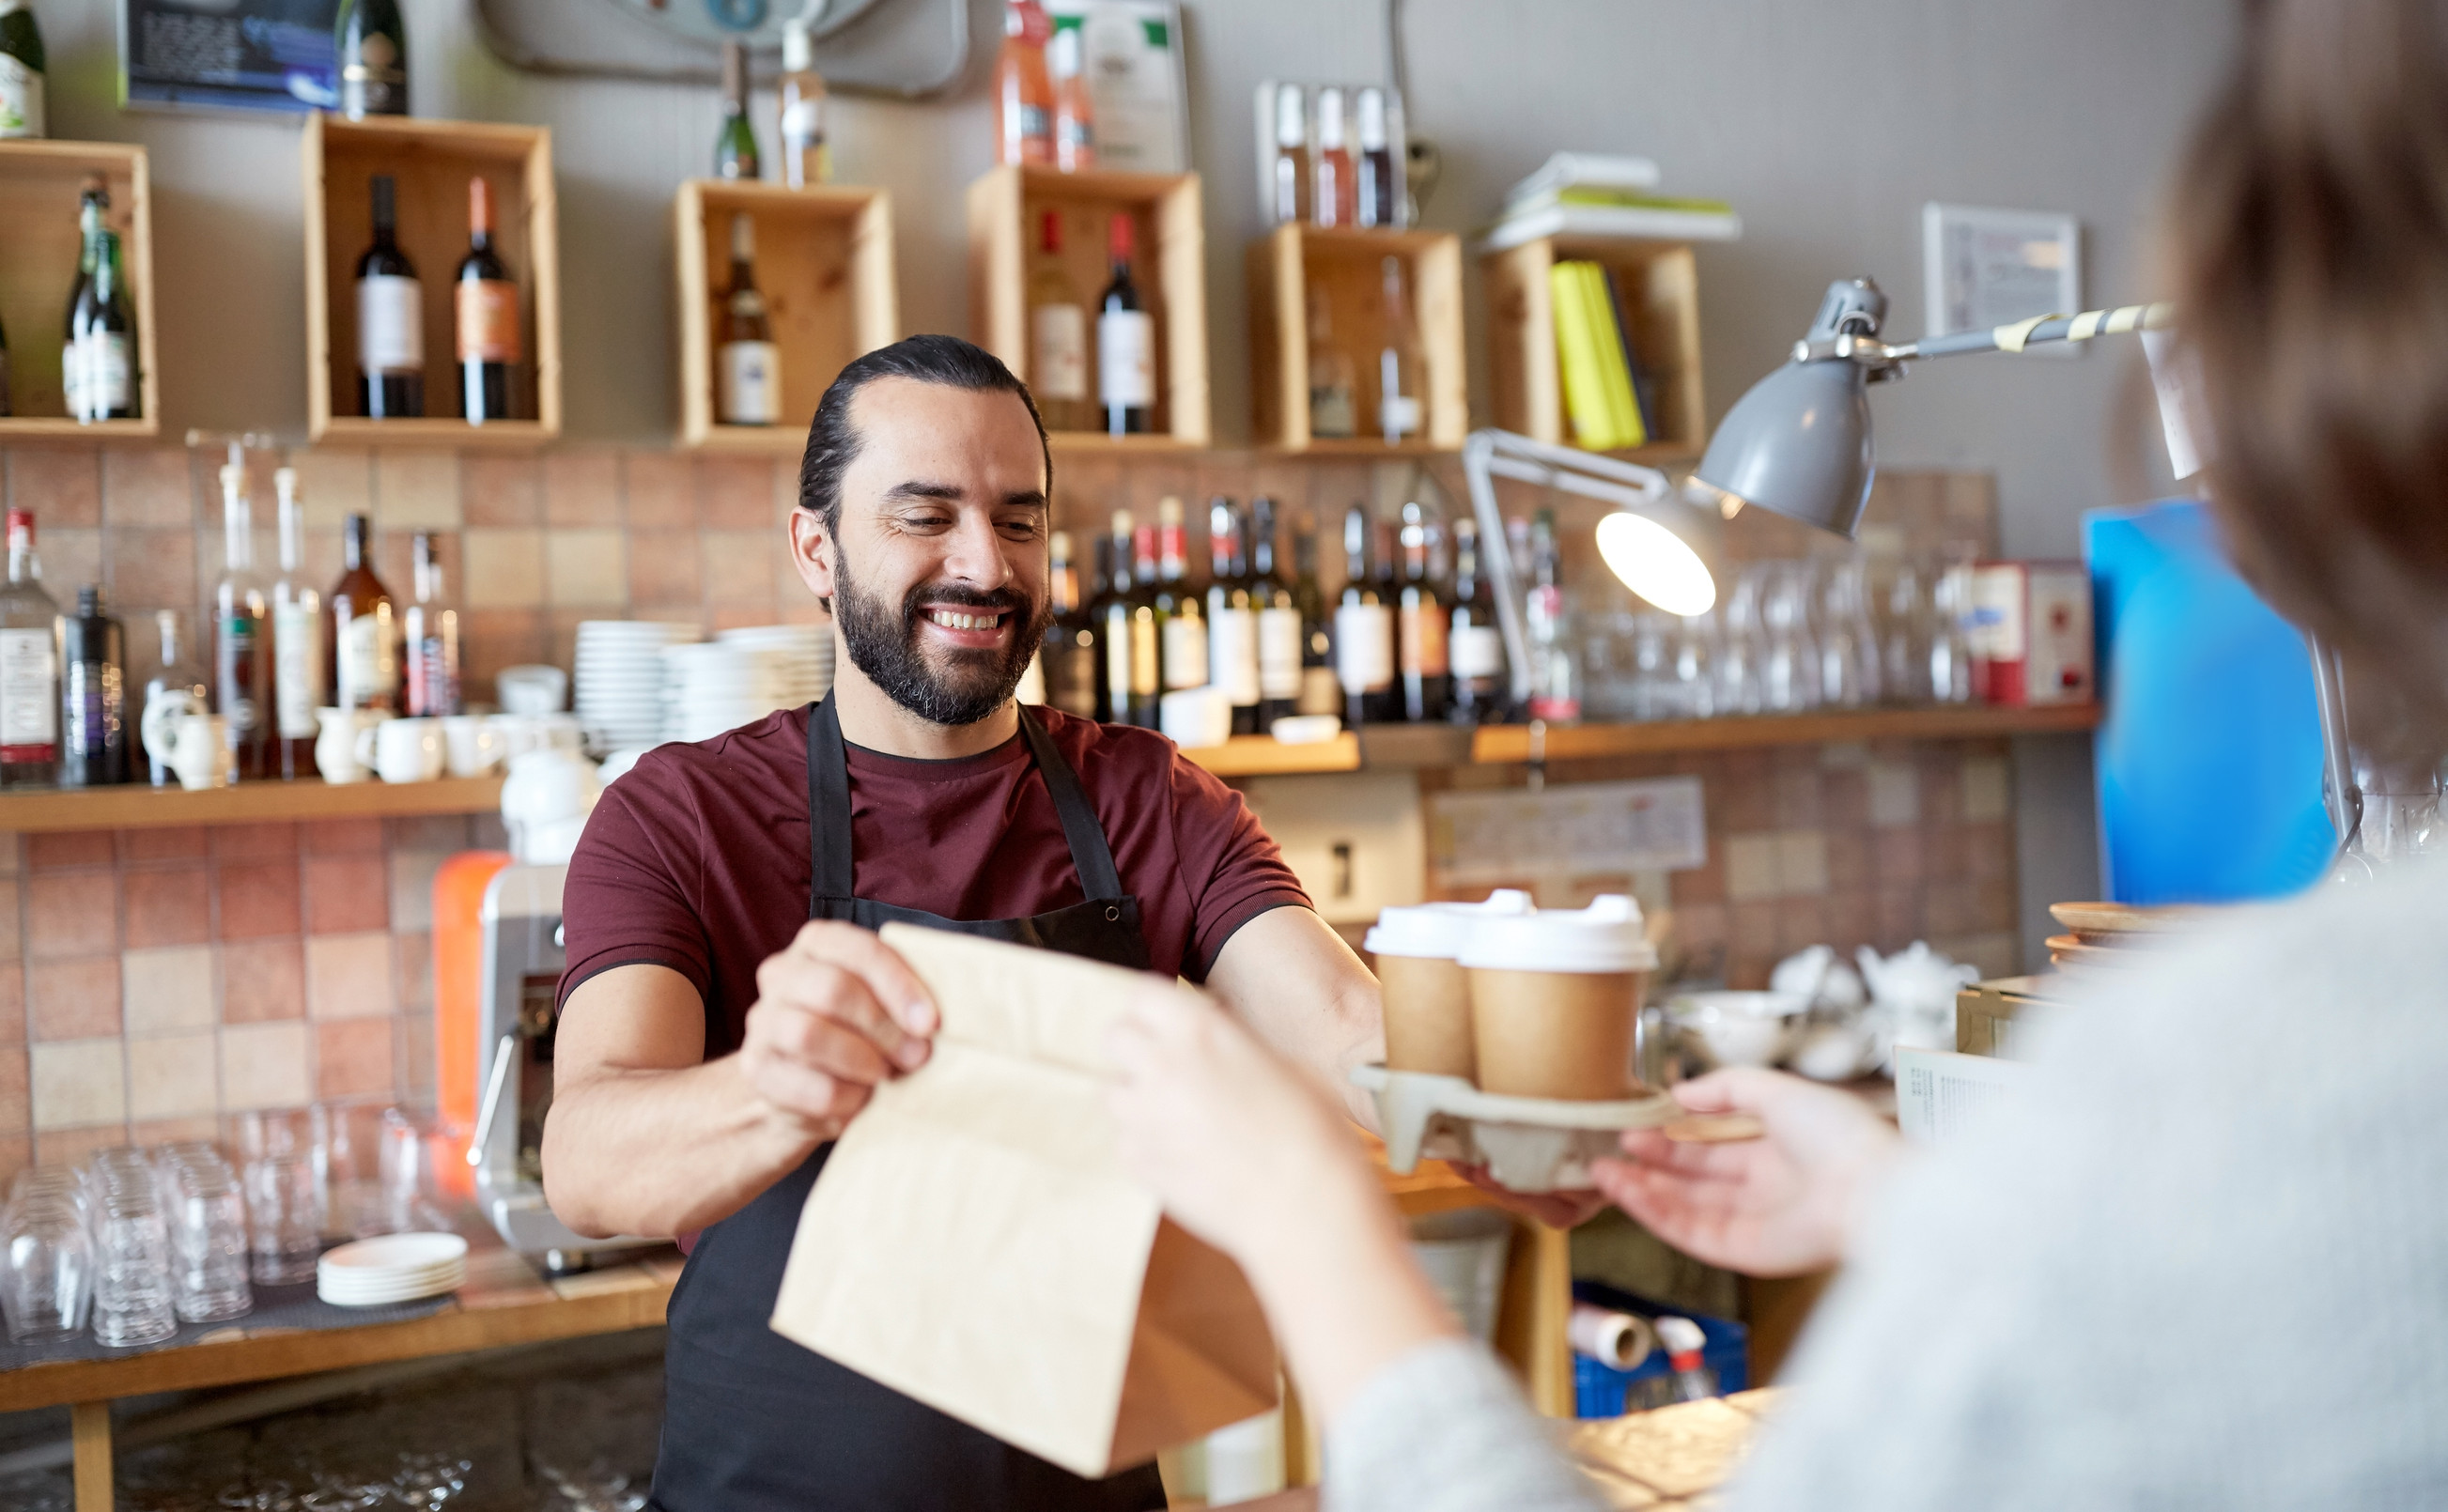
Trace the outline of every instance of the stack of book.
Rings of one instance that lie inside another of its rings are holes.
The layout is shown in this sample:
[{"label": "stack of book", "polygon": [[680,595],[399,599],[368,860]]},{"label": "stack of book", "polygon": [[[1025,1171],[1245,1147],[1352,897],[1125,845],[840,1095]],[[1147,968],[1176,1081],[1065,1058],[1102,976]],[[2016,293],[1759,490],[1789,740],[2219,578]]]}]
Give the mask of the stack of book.
[{"label": "stack of book", "polygon": [[1662,196],[1655,191],[1661,179],[1655,163],[1643,158],[1558,151],[1537,171],[1513,186],[1496,221],[1482,233],[1485,251],[1501,251],[1546,237],[1566,236],[1677,241],[1734,239],[1740,236],[1740,220],[1724,201]]},{"label": "stack of book", "polygon": [[1611,272],[1595,261],[1564,260],[1550,268],[1550,286],[1566,410],[1578,446],[1594,450],[1628,450],[1645,445],[1655,432],[1650,386],[1638,364],[1617,285]]}]

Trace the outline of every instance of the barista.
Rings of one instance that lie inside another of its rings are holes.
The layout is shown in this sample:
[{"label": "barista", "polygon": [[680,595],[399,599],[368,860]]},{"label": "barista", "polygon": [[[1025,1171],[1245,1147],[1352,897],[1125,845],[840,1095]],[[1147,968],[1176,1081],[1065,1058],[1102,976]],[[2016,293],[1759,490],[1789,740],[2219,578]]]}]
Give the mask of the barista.
[{"label": "barista", "polygon": [[1198,982],[1366,1119],[1344,1073],[1381,1053],[1377,985],[1322,921],[1243,800],[1157,735],[1017,705],[1012,695],[1048,618],[1050,456],[1031,399],[1000,360],[957,338],[920,335],[853,361],[825,392],[813,426],[787,542],[799,581],[832,611],[841,654],[831,696],[699,743],[660,746],[606,791],[570,864],[564,906],[568,955],[543,1161],[553,1210],[582,1234],[682,1234],[692,1253],[670,1305],[666,1407],[653,1502],[667,1512],[801,1512],[823,1507],[1135,1509],[1165,1503],[1153,1465],[1093,1483],[1069,1474],[783,1339],[767,1326],[800,1211],[832,1144],[879,1081],[925,1064],[938,1012],[912,973],[871,931],[893,920],[1026,944]]}]

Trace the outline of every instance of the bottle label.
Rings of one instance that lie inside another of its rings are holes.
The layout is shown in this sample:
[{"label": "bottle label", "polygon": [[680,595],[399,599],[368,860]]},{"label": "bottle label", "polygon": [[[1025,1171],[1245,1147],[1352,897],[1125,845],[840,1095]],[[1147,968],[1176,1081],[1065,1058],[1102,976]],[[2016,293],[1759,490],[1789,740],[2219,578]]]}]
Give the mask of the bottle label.
[{"label": "bottle label", "polygon": [[294,602],[276,604],[274,610],[275,699],[277,735],[284,739],[315,738],[317,734],[316,707],[319,694],[321,616],[308,605]]},{"label": "bottle label", "polygon": [[1342,689],[1333,668],[1326,666],[1310,666],[1303,669],[1301,686],[1295,711],[1302,715],[1339,715],[1343,709]]},{"label": "bottle label", "polygon": [[1291,700],[1298,698],[1302,680],[1302,624],[1298,609],[1287,607],[1272,607],[1260,610],[1256,616],[1256,653],[1260,697],[1268,700]]},{"label": "bottle label", "polygon": [[1386,440],[1394,441],[1416,435],[1421,431],[1421,405],[1417,398],[1396,393],[1385,396],[1381,402],[1381,432]]},{"label": "bottle label", "polygon": [[1088,397],[1085,312],[1076,304],[1043,304],[1033,310],[1031,386],[1040,400],[1084,400]]},{"label": "bottle label", "polygon": [[44,75],[12,55],[0,55],[0,138],[41,138],[47,134]]},{"label": "bottle label", "polygon": [[57,758],[58,706],[54,635],[50,628],[0,628],[0,763],[49,762]]},{"label": "bottle label", "polygon": [[1012,107],[1018,136],[1023,144],[1033,144],[1040,152],[1052,140],[1050,109],[1043,104],[1023,101]]},{"label": "bottle label", "polygon": [[1211,669],[1208,629],[1204,617],[1174,616],[1162,622],[1162,642],[1164,688],[1168,691],[1205,685],[1209,680]]},{"label": "bottle label", "polygon": [[1072,632],[1056,644],[1048,671],[1047,702],[1063,712],[1087,719],[1096,718],[1097,671],[1093,638],[1084,632]]},{"label": "bottle label", "polygon": [[397,695],[398,668],[389,615],[376,613],[353,617],[342,629],[336,652],[336,677],[340,707],[355,709],[390,703]]},{"label": "bottle label", "polygon": [[740,340],[723,343],[718,351],[718,416],[721,423],[736,425],[773,425],[781,420],[781,405],[778,346],[771,342]]},{"label": "bottle label", "polygon": [[392,37],[377,29],[363,33],[354,57],[346,61],[338,71],[343,113],[353,119],[368,114],[407,114],[408,105],[406,94],[407,77],[400,49]]},{"label": "bottle label", "polygon": [[1407,596],[1400,613],[1401,647],[1403,670],[1407,676],[1433,678],[1445,676],[1448,666],[1447,623],[1436,600],[1425,592]]},{"label": "bottle label", "polygon": [[1358,694],[1380,692],[1391,686],[1395,669],[1393,614],[1383,604],[1349,604],[1337,606],[1335,621],[1336,675],[1346,693]]},{"label": "bottle label", "polygon": [[256,684],[260,622],[250,613],[232,613],[221,619],[219,650],[219,712],[227,718],[232,741],[240,742],[258,728],[260,716]]},{"label": "bottle label", "polygon": [[1312,436],[1324,438],[1348,438],[1355,435],[1357,424],[1351,389],[1344,384],[1312,385],[1310,391],[1310,429]]},{"label": "bottle label", "polygon": [[421,373],[424,366],[421,287],[415,278],[392,275],[373,275],[359,280],[357,287],[359,368],[370,374]]},{"label": "bottle label", "polygon": [[521,330],[518,287],[511,281],[496,279],[462,279],[455,284],[458,359],[462,362],[515,363],[521,358]]},{"label": "bottle label", "polygon": [[120,667],[105,661],[78,661],[67,664],[63,701],[67,717],[62,744],[69,758],[91,758],[103,756],[120,741],[124,728],[124,688]]},{"label": "bottle label", "polygon": [[1261,694],[1257,640],[1257,615],[1245,608],[1226,607],[1211,613],[1208,633],[1211,660],[1211,681],[1225,690],[1230,704],[1241,708],[1258,703]]},{"label": "bottle label", "polygon": [[419,607],[411,609],[404,659],[407,686],[407,713],[411,716],[445,717],[460,713],[459,651],[455,611]]},{"label": "bottle label", "polygon": [[1105,406],[1143,407],[1156,403],[1153,316],[1144,311],[1108,311],[1099,318],[1099,398]]},{"label": "bottle label", "polygon": [[1452,676],[1475,681],[1497,679],[1502,671],[1503,650],[1501,632],[1496,627],[1466,622],[1463,617],[1467,611],[1457,609],[1449,639],[1449,658]]},{"label": "bottle label", "polygon": [[78,370],[73,379],[83,402],[71,406],[71,412],[79,417],[105,418],[117,411],[132,410],[132,367],[127,337],[124,333],[89,331],[76,339],[72,355],[64,361],[64,373],[71,363]]},{"label": "bottle label", "polygon": [[1128,690],[1137,699],[1151,699],[1159,693],[1161,664],[1158,628],[1153,611],[1145,607],[1132,611],[1129,631],[1129,670]]},{"label": "bottle label", "polygon": [[1111,703],[1107,716],[1116,722],[1127,722],[1133,670],[1131,618],[1128,609],[1117,607],[1106,612],[1103,629],[1104,679]]},{"label": "bottle label", "polygon": [[803,151],[812,150],[823,142],[821,108],[817,101],[801,95],[787,102],[780,114],[779,135],[788,147]]}]

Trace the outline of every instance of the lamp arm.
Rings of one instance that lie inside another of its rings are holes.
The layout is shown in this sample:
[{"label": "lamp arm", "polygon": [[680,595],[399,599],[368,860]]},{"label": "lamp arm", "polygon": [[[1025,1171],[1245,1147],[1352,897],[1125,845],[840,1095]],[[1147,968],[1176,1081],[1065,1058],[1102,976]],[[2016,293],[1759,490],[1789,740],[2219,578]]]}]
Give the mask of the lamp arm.
[{"label": "lamp arm", "polygon": [[1908,360],[1996,352],[2018,354],[2035,345],[2059,341],[2079,342],[2105,335],[2160,329],[2171,323],[2174,307],[2166,301],[2066,315],[2053,314],[1983,330],[1950,333],[1895,345],[1880,342],[1873,336],[1848,331],[1827,337],[1807,338],[1796,343],[1792,355],[1796,362],[1844,358],[1874,369],[1874,376],[1892,376],[1896,365]]},{"label": "lamp arm", "polygon": [[2338,856],[2360,852],[2363,795],[2354,776],[2349,746],[2343,666],[2336,653],[2315,636],[2305,636],[2315,679],[2316,703],[2322,738],[2325,781],[2324,802],[2338,837]]}]

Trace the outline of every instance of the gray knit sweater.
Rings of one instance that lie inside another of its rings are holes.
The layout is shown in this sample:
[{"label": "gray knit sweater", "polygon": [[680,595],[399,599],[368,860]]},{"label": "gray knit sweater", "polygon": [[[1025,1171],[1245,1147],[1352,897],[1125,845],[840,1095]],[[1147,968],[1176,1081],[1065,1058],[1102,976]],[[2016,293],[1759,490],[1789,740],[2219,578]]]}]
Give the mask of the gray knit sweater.
[{"label": "gray knit sweater", "polygon": [[[1805,1338],[1788,1379],[1796,1385],[1732,1488],[1734,1512],[1871,1508],[1884,1512],[2448,1507],[2448,867],[2433,866],[2359,890],[2327,890],[2203,930],[2040,1032],[2037,1074],[1981,1130],[1901,1172],[1865,1224],[1849,1266]],[[1542,1445],[1523,1408],[1489,1412],[1482,1373],[1448,1350],[1420,1350],[1384,1374],[1337,1424],[1327,1446],[1327,1502],[1339,1512],[1462,1512],[1465,1507],[1584,1512],[1596,1500],[1518,1467]]]}]

